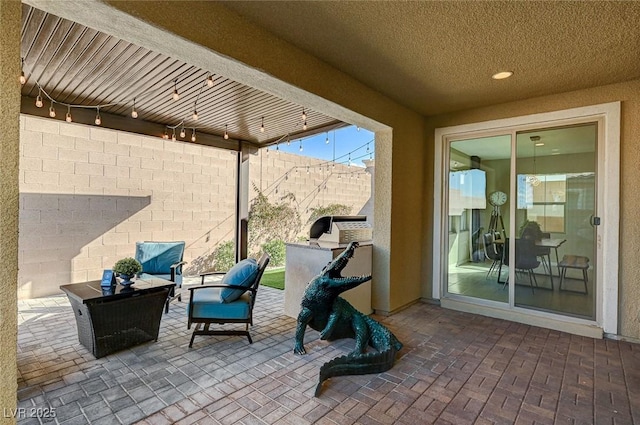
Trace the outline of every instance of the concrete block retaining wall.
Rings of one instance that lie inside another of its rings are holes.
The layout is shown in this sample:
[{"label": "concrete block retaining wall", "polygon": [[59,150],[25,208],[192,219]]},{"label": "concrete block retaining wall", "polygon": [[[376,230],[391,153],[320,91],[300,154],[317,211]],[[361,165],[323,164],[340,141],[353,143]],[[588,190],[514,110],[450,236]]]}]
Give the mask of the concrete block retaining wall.
[{"label": "concrete block retaining wall", "polygon": [[[235,182],[236,154],[230,151],[37,117],[21,115],[19,251],[18,297],[24,299],[58,293],[60,284],[97,279],[120,258],[134,255],[136,240],[186,240],[186,261],[211,253],[218,243],[234,239]],[[362,173],[355,179],[354,167],[336,165],[330,178],[326,167],[317,167],[322,161],[296,155],[262,151],[250,158],[250,180],[274,202],[284,193],[291,192],[296,196],[303,220],[307,220],[309,208],[336,203],[349,205],[356,214],[371,196],[370,177]]]}]

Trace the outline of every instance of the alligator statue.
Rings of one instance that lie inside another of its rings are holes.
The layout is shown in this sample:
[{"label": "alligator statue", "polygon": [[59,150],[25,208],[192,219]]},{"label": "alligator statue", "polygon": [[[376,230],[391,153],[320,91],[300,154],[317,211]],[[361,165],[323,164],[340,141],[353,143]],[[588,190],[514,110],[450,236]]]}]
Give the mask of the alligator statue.
[{"label": "alligator statue", "polygon": [[[324,268],[320,274],[310,281],[306,288],[297,320],[294,353],[305,355],[304,336],[307,325],[319,332],[322,340],[336,340],[342,338],[356,338],[355,349],[348,355],[338,357],[324,364],[320,370],[318,384],[315,391],[316,398],[320,395],[324,381],[335,376],[380,373],[388,370],[393,366],[396,354],[402,347],[402,343],[385,327],[376,321],[358,311],[348,302],[339,296],[343,292],[353,288],[371,279],[371,275],[351,277],[342,277],[341,273],[359,245],[352,241],[344,251]],[[376,352],[366,352],[368,346],[374,348]]]}]

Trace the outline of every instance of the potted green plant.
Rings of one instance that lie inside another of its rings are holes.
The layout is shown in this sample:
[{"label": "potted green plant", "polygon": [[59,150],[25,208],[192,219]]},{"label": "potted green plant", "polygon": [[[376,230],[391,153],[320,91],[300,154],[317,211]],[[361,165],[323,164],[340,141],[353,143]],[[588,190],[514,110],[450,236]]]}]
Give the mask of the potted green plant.
[{"label": "potted green plant", "polygon": [[129,257],[117,261],[113,267],[113,271],[119,275],[122,279],[121,283],[124,287],[132,284],[131,278],[136,274],[142,271],[142,265],[136,259]]}]

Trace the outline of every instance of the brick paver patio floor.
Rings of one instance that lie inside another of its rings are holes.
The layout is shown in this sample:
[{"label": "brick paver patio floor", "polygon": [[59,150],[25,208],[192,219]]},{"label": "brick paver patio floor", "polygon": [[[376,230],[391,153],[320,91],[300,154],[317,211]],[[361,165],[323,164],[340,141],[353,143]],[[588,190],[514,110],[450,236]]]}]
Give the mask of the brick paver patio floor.
[{"label": "brick paver patio floor", "polygon": [[[66,297],[58,296],[19,302],[18,368],[19,372],[18,406],[27,410],[17,423],[102,424],[132,423],[153,424],[363,424],[599,424],[640,424],[640,345],[610,340],[595,340],[545,329],[443,309],[421,302],[391,317],[378,317],[405,344],[393,369],[383,374],[331,378],[318,399],[313,394],[321,364],[352,349],[353,339],[330,343],[318,340],[318,333],[309,329],[306,340],[307,356],[292,354],[295,320],[282,314],[283,292],[264,287],[259,291],[252,345],[243,337],[196,337],[193,349],[188,348],[190,333],[186,328],[185,302],[172,304],[169,314],[163,316],[159,339],[97,360],[78,343],[74,317]],[[33,408],[54,407],[56,418],[29,417]]]}]

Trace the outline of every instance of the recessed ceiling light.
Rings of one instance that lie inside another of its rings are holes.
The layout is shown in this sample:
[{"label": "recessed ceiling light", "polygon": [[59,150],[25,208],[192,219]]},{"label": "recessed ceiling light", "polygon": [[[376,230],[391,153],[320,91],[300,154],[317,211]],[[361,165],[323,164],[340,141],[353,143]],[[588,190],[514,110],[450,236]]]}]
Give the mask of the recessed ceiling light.
[{"label": "recessed ceiling light", "polygon": [[540,146],[544,146],[546,144],[543,142],[542,142],[535,143],[535,146],[540,147]]},{"label": "recessed ceiling light", "polygon": [[496,80],[499,80],[508,78],[512,76],[513,74],[513,72],[509,71],[502,71],[504,72],[499,72],[495,74],[492,75],[492,78]]}]

